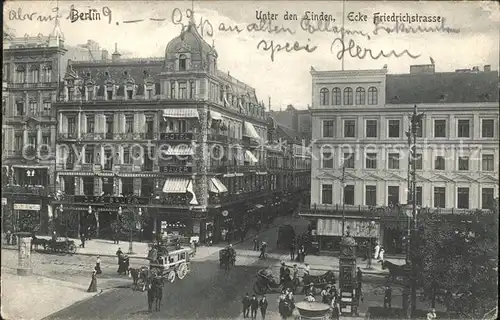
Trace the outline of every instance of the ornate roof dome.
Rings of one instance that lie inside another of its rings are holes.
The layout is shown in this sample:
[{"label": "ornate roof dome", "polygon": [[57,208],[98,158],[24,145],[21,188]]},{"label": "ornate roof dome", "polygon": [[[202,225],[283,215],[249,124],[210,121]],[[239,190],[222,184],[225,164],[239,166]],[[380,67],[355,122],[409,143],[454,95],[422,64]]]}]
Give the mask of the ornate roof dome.
[{"label": "ornate roof dome", "polygon": [[198,60],[205,59],[207,54],[214,54],[217,58],[217,54],[214,48],[207,43],[198,32],[194,23],[190,22],[188,26],[183,30],[179,36],[173,39],[167,44],[165,54],[167,60],[173,58],[178,53],[190,53],[192,58]]}]

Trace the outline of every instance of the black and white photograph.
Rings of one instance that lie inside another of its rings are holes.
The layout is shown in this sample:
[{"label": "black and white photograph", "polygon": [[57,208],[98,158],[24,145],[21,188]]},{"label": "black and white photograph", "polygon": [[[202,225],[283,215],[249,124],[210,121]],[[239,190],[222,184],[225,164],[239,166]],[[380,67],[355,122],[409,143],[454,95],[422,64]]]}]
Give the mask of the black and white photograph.
[{"label": "black and white photograph", "polygon": [[494,1],[299,1],[187,0],[181,1],[15,0],[3,2],[1,213],[1,317],[8,320],[239,319],[297,320],[434,319],[494,320],[498,318],[499,180],[500,5]]}]

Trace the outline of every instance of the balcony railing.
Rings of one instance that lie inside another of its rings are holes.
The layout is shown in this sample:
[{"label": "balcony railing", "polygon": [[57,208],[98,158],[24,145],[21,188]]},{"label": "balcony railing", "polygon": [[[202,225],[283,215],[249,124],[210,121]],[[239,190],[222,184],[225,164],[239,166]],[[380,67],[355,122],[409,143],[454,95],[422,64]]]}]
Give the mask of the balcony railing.
[{"label": "balcony railing", "polygon": [[71,204],[76,203],[82,203],[90,205],[95,204],[111,204],[122,205],[120,204],[129,205],[147,205],[151,203],[150,198],[148,197],[128,196],[124,197],[118,196],[97,196],[75,195],[62,195],[58,200],[62,202],[67,202]]},{"label": "balcony railing", "polygon": [[189,204],[190,199],[191,201],[191,196],[185,195],[183,194],[179,195],[171,194],[167,197],[162,197],[157,199],[157,198],[152,199],[152,204],[161,205],[184,206],[190,205]]},{"label": "balcony railing", "polygon": [[55,87],[57,86],[57,82],[39,82],[37,83],[9,83],[8,86],[9,88],[14,89],[21,89],[40,88],[50,88]]},{"label": "balcony railing", "polygon": [[122,172],[137,172],[142,170],[141,166],[140,165],[128,164],[121,164],[116,167],[119,167],[119,171]]},{"label": "balcony railing", "polygon": [[58,137],[59,140],[72,139],[76,139],[78,136],[79,135],[75,132],[71,133],[67,132],[65,133],[58,133],[57,137]]},{"label": "balcony railing", "polygon": [[190,132],[186,132],[188,133],[160,133],[160,140],[171,141],[182,141],[193,140],[194,136],[194,134]]},{"label": "balcony railing", "polygon": [[221,134],[208,134],[207,137],[207,141],[222,143],[228,143],[229,141],[229,137]]},{"label": "balcony railing", "polygon": [[43,186],[29,186],[11,185],[7,185],[2,187],[2,194],[10,193],[15,194],[24,194],[40,196],[47,196],[49,193],[50,189]]},{"label": "balcony railing", "polygon": [[160,167],[160,172],[167,173],[192,173],[193,171],[193,165],[168,165]]}]

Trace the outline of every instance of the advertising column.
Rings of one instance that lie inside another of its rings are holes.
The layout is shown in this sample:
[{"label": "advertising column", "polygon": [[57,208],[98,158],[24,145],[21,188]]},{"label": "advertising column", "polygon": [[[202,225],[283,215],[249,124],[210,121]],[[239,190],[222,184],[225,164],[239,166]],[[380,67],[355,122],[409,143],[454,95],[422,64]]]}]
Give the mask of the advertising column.
[{"label": "advertising column", "polygon": [[27,276],[31,275],[32,271],[31,262],[31,255],[30,257],[31,249],[31,237],[30,233],[19,232],[21,233],[17,233],[18,239],[18,261],[17,274],[21,276]]}]

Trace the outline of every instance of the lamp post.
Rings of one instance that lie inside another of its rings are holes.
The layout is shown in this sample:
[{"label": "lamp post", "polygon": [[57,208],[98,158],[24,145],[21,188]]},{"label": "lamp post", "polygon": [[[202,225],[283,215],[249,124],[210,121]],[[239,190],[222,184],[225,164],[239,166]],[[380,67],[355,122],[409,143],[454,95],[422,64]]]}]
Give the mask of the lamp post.
[{"label": "lamp post", "polygon": [[[61,215],[61,219],[63,219],[62,214],[63,216],[64,209],[62,203],[59,207],[60,215]],[[67,221],[65,224],[65,234],[67,238],[68,232]]]},{"label": "lamp post", "polygon": [[372,219],[367,227],[368,229],[369,242],[369,246],[368,259],[366,268],[368,269],[372,269],[372,232],[375,228],[375,221],[373,220]]},{"label": "lamp post", "polygon": [[342,176],[341,180],[342,188],[342,236],[346,235],[345,234],[345,161],[342,165]]}]

